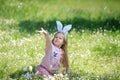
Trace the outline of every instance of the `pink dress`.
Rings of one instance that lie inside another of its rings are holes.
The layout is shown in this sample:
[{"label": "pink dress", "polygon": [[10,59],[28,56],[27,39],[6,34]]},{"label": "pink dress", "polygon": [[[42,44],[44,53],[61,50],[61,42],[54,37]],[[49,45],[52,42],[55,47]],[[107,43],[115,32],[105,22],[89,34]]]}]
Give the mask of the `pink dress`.
[{"label": "pink dress", "polygon": [[37,71],[39,75],[53,75],[58,69],[59,71],[60,65],[60,60],[62,56],[61,57],[62,52],[63,51],[59,48],[55,46],[51,43],[52,47],[49,53],[46,53],[42,60],[41,64],[37,67]]}]

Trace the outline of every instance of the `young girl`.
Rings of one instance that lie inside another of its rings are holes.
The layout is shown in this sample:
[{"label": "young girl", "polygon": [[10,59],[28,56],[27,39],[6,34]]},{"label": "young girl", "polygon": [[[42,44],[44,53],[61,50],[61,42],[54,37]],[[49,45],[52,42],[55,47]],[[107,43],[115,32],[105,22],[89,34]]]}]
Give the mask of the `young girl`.
[{"label": "young girl", "polygon": [[63,67],[66,74],[69,74],[70,73],[69,64],[67,52],[67,40],[66,35],[67,33],[71,28],[73,26],[69,25],[65,26],[62,30],[62,23],[60,21],[56,21],[57,25],[58,32],[53,36],[55,37],[51,40],[49,35],[47,31],[42,28],[40,31],[36,31],[44,35],[46,40],[46,44],[45,55],[42,60],[41,64],[36,68],[36,74],[34,75],[51,75],[51,76],[55,74],[60,68],[61,66]]}]

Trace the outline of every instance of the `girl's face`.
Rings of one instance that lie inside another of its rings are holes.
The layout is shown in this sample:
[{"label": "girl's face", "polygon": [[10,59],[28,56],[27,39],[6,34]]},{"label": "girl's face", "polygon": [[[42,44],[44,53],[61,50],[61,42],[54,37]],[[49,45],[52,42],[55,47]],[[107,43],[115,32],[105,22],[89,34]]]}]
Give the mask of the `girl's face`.
[{"label": "girl's face", "polygon": [[64,34],[62,33],[58,33],[54,36],[53,43],[54,45],[58,47],[61,47],[64,43]]}]

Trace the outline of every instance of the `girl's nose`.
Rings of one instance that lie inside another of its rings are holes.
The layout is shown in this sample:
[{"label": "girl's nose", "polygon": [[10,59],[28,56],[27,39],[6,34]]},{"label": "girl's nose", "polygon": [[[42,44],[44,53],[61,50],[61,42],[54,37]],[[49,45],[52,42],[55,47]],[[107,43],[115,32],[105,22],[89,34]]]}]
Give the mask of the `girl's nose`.
[{"label": "girl's nose", "polygon": [[60,38],[55,39],[58,41],[59,39]]}]

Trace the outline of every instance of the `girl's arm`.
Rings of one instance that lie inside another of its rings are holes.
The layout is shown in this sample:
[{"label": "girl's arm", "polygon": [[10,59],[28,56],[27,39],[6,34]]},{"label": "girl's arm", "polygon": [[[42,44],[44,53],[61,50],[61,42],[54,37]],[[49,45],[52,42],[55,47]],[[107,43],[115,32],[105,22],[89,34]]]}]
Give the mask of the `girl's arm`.
[{"label": "girl's arm", "polygon": [[50,37],[47,31],[42,28],[41,29],[40,31],[36,31],[44,35],[46,40],[46,46],[45,53],[49,53],[52,46]]}]

